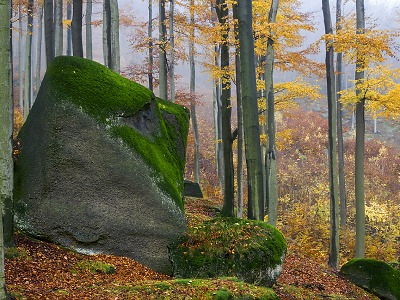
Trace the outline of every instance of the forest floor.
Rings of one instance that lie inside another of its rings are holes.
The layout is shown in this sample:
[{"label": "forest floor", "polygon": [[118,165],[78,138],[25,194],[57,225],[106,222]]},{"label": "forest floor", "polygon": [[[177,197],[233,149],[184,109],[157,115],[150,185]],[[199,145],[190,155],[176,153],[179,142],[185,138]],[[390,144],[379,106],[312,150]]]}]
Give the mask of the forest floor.
[{"label": "forest floor", "polygon": [[[128,258],[105,255],[89,256],[75,253],[61,247],[41,241],[34,240],[21,234],[16,234],[15,238],[18,249],[7,255],[5,266],[7,289],[17,299],[152,299],[233,299],[228,294],[243,299],[265,299],[266,289],[249,285],[232,278],[225,278],[205,280],[185,279],[175,279],[155,272]],[[312,258],[305,257],[289,243],[283,271],[273,289],[282,300],[288,299],[378,299],[340,276],[337,271],[328,268],[324,262],[319,262]],[[187,199],[185,203],[189,223],[211,218],[215,213],[215,201],[204,199]],[[107,269],[111,264],[115,269]]]}]

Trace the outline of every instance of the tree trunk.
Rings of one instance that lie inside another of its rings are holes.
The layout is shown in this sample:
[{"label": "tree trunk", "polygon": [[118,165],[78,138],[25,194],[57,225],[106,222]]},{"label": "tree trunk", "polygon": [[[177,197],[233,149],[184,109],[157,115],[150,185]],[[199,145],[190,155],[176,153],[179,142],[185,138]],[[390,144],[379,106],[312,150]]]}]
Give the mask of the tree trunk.
[{"label": "tree trunk", "polygon": [[[346,231],[347,212],[345,180],[344,169],[344,154],[343,131],[343,127],[342,123],[343,119],[342,114],[343,109],[340,100],[340,91],[342,91],[343,55],[343,53],[338,53],[337,56],[337,63],[336,61],[337,68],[336,87],[337,91],[336,95],[337,103],[337,128],[338,150],[338,163],[340,206],[340,224],[342,229],[345,234]],[[342,4],[342,0],[337,0],[336,7],[336,16],[337,32],[341,29],[342,13],[341,15]]]},{"label": "tree trunk", "polygon": [[[330,197],[330,250],[328,263],[331,268],[338,269],[339,263],[339,230],[338,185],[337,160],[336,135],[337,131],[336,124],[337,124],[336,115],[337,110],[336,108],[335,85],[334,60],[334,50],[331,45],[331,41],[326,41],[326,59],[325,63],[326,67],[327,89],[328,107],[328,128],[329,162]],[[324,18],[325,30],[325,34],[332,34],[332,27],[329,3],[329,0],[322,0],[322,6]]]},{"label": "tree trunk", "polygon": [[18,6],[19,23],[18,21],[19,27],[19,34],[18,47],[19,51],[18,55],[19,57],[18,61],[19,67],[19,82],[18,86],[19,92],[19,105],[20,111],[23,115],[24,111],[24,97],[23,80],[23,71],[24,67],[23,60],[23,39],[22,18],[23,20],[22,13],[22,6],[20,3]]},{"label": "tree trunk", "polygon": [[233,157],[232,146],[231,117],[231,87],[230,76],[228,72],[229,68],[229,46],[228,42],[229,32],[229,27],[227,23],[228,13],[228,8],[225,0],[219,0],[217,3],[217,13],[219,21],[222,26],[223,30],[221,34],[221,68],[224,72],[222,80],[221,110],[222,122],[222,137],[223,153],[224,175],[224,202],[222,212],[223,215],[228,216],[234,216],[234,176]]},{"label": "tree trunk", "polygon": [[168,93],[167,70],[166,47],[167,45],[166,26],[165,21],[166,23],[165,8],[165,0],[159,0],[159,98],[167,100],[168,98]]},{"label": "tree trunk", "polygon": [[[274,41],[272,37],[274,33],[271,29],[270,32],[267,45],[265,72],[266,95],[267,101],[267,124],[268,148],[265,156],[266,172],[265,170],[266,188],[266,193],[268,208],[268,223],[275,227],[276,226],[278,210],[278,195],[277,176],[276,161],[275,120],[275,106],[273,78],[274,60]],[[279,4],[279,0],[273,0],[270,7],[268,22],[271,23],[276,23],[276,17]]]},{"label": "tree trunk", "polygon": [[27,8],[27,28],[26,32],[25,65],[24,93],[25,97],[24,104],[24,121],[27,117],[32,104],[31,96],[32,68],[31,69],[32,63],[31,57],[32,55],[32,39],[33,17],[33,0],[29,0]]},{"label": "tree trunk", "polygon": [[[72,29],[70,25],[67,30],[67,56],[72,56]],[[67,5],[67,18],[68,20],[72,20],[72,0],[68,0]]]},{"label": "tree trunk", "polygon": [[49,66],[55,55],[55,41],[54,32],[53,11],[53,0],[44,0],[44,23],[45,37],[46,59],[46,65]]},{"label": "tree trunk", "polygon": [[175,102],[175,54],[174,49],[175,45],[174,36],[174,0],[170,0],[170,4],[169,23],[169,43],[170,41],[169,53],[170,60],[169,67],[169,73],[168,71],[170,86],[170,98],[171,102]]},{"label": "tree trunk", "polygon": [[82,15],[83,11],[82,6],[82,0],[73,0],[73,7],[72,28],[72,38],[73,54],[74,56],[83,57],[82,31]]},{"label": "tree trunk", "polygon": [[[192,125],[194,136],[194,182],[200,183],[200,168],[199,163],[200,159],[199,142],[199,136],[197,120],[196,111],[195,76],[195,58],[194,60],[195,46],[194,42],[195,40],[195,34],[194,11],[192,8],[190,11],[190,31],[189,54],[190,76],[190,91],[191,105],[190,103]],[[172,81],[171,82],[171,100],[173,100],[173,96]],[[191,0],[191,8],[194,4],[194,0]],[[171,67],[173,64],[172,59],[171,61]],[[171,44],[171,48],[173,49],[173,44]]]},{"label": "tree trunk", "polygon": [[[363,258],[365,255],[365,210],[364,187],[364,150],[365,128],[365,100],[361,94],[361,90],[357,88],[356,90],[356,94],[359,99],[356,105],[356,133],[355,166],[355,187],[356,209],[356,241],[355,258]],[[364,0],[356,0],[357,34],[364,34],[365,28]],[[364,68],[366,67],[363,62],[363,58],[358,55],[357,57],[355,77],[356,84],[364,78]]]},{"label": "tree trunk", "polygon": [[[237,146],[238,148],[237,153],[237,217],[242,219],[243,215],[243,153],[243,119],[242,108],[241,85],[241,79],[240,72],[241,74],[240,65],[240,47],[238,42],[235,51],[235,59],[236,81],[236,86],[237,108],[237,129],[238,133],[237,138],[238,139]],[[236,21],[239,17],[238,7],[236,3],[233,7],[233,16]],[[239,33],[238,26],[235,26],[235,39],[239,41]]]},{"label": "tree trunk", "polygon": [[37,46],[36,53],[36,75],[35,92],[34,99],[36,99],[36,97],[39,91],[41,82],[41,59],[42,39],[42,31],[43,11],[43,7],[39,7],[38,18],[38,24],[37,41],[36,48]]},{"label": "tree trunk", "polygon": [[[218,177],[218,181],[221,191],[223,191],[223,171],[222,167],[223,165],[222,160],[223,154],[221,145],[222,137],[221,130],[222,132],[221,112],[220,89],[220,84],[219,80],[214,80],[213,78],[213,83],[214,87],[213,92],[213,100],[214,122],[214,130],[215,148],[216,166]],[[219,67],[219,58],[220,48],[219,46],[215,46],[214,66]]]},{"label": "tree trunk", "polygon": [[148,56],[148,76],[149,88],[152,92],[153,90],[153,40],[153,25],[152,0],[149,0],[148,5],[148,16],[149,20],[148,27],[148,38],[149,40],[148,45],[149,49]]},{"label": "tree trunk", "polygon": [[63,54],[63,5],[63,1],[61,0],[54,0],[55,8],[55,56],[59,56]]},{"label": "tree trunk", "polygon": [[85,23],[86,31],[86,58],[92,60],[93,57],[92,44],[92,0],[87,0],[86,7]]},{"label": "tree trunk", "polygon": [[251,0],[238,0],[239,20],[239,29],[240,51],[242,95],[243,117],[243,124],[245,144],[246,159],[248,176],[248,215],[249,219],[254,219],[263,220],[264,216],[264,199],[262,169],[262,162],[260,144],[260,132],[258,120],[258,111],[255,68],[254,53],[254,45],[252,25],[252,4]]},{"label": "tree trunk", "polygon": [[110,0],[104,0],[103,3],[103,25],[102,29],[103,39],[103,49],[104,65],[108,67],[109,67],[110,62],[111,60],[109,56],[111,54],[109,50],[110,46],[110,37],[108,36],[110,32],[108,28],[110,25],[111,21]]},{"label": "tree trunk", "polygon": [[10,17],[11,19],[10,8],[11,4],[9,0],[4,0],[0,2],[0,80],[1,84],[0,95],[0,183],[0,204],[2,215],[0,219],[0,299],[6,299],[6,287],[4,267],[4,245],[6,244],[7,228],[4,229],[5,235],[3,232],[3,225],[5,214],[9,213],[6,205],[12,203],[13,193],[13,171],[12,148],[13,112],[12,89],[10,45]]},{"label": "tree trunk", "polygon": [[117,73],[120,73],[120,54],[119,31],[119,16],[118,1],[116,0],[112,0],[110,1],[111,21],[111,28],[110,26],[111,34],[111,62],[110,69]]}]

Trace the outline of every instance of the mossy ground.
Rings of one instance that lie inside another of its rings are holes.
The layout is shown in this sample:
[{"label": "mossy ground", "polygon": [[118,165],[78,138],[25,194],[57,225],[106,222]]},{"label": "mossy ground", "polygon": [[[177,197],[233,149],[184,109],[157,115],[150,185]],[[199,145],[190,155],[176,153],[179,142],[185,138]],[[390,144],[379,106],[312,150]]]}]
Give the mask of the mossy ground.
[{"label": "mossy ground", "polygon": [[[93,61],[76,57],[57,57],[48,68],[46,75],[49,92],[55,101],[61,99],[72,103],[105,126],[114,137],[122,140],[126,146],[138,152],[145,161],[156,172],[152,174],[160,188],[169,194],[175,201],[179,207],[183,209],[183,176],[185,165],[185,157],[180,155],[177,148],[177,135],[169,123],[162,118],[161,109],[175,115],[179,125],[180,134],[184,147],[185,152],[189,120],[189,114],[186,108],[157,98],[150,90],[115,73],[103,66]],[[153,101],[157,103],[155,112],[160,121],[160,134],[151,139],[141,134],[133,128],[120,123],[119,119],[132,117],[140,110]]]}]

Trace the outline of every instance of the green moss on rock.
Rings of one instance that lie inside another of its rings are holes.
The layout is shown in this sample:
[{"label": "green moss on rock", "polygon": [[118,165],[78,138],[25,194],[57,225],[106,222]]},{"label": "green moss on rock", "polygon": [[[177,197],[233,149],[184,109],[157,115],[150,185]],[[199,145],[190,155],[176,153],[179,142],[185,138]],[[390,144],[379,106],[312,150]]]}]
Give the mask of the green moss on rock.
[{"label": "green moss on rock", "polygon": [[369,291],[382,299],[400,299],[400,272],[384,262],[372,259],[352,259],[341,267],[340,273],[357,285]]},{"label": "green moss on rock", "polygon": [[[122,140],[127,147],[137,152],[155,172],[153,176],[158,186],[172,197],[180,208],[183,209],[183,178],[185,166],[185,154],[189,120],[189,113],[187,109],[180,105],[175,104],[156,98],[150,90],[115,73],[98,63],[77,57],[56,57],[47,71],[46,76],[48,80],[48,90],[58,99],[72,103],[77,106],[84,112],[104,125],[112,136]],[[144,134],[126,124],[128,119],[135,116],[139,111],[146,110],[153,102],[157,104],[153,106],[155,115],[159,123],[159,128],[149,136]],[[163,112],[173,115],[176,125],[163,118]]]},{"label": "green moss on rock", "polygon": [[263,221],[246,220],[235,218],[216,218],[189,229],[185,237],[180,240],[171,250],[171,257],[174,267],[174,275],[180,277],[197,277],[201,278],[225,276],[236,276],[246,282],[268,286],[272,286],[280,274],[284,256],[286,252],[286,241],[280,232]]}]

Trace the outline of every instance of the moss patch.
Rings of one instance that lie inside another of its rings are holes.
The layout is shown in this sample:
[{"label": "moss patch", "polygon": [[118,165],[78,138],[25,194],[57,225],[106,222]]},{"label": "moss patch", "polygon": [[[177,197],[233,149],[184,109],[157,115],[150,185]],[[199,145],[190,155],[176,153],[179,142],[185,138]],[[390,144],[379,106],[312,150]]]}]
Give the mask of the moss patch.
[{"label": "moss patch", "polygon": [[[186,141],[189,123],[189,113],[185,107],[156,98],[150,90],[115,73],[98,63],[89,60],[76,57],[56,57],[48,69],[46,75],[49,90],[55,101],[67,100],[104,125],[113,137],[121,139],[127,147],[137,152],[154,171],[153,177],[159,187],[173,198],[179,207],[183,210],[183,178],[185,166],[185,157]],[[145,136],[130,126],[126,125],[123,121],[149,106],[151,103],[155,103],[155,115],[159,121],[160,131],[150,137]],[[173,114],[177,122],[177,127],[163,119],[162,111]],[[178,149],[178,142],[183,143],[183,149]]]},{"label": "moss patch", "polygon": [[384,262],[372,259],[352,259],[341,267],[340,273],[356,284],[366,289],[379,297],[386,299],[400,299],[400,272]]},{"label": "moss patch", "polygon": [[89,271],[92,273],[113,274],[117,271],[116,270],[114,266],[110,264],[101,261],[83,260],[76,264],[72,271],[72,273],[77,273],[80,271]]},{"label": "moss patch", "polygon": [[235,218],[217,218],[190,228],[185,237],[180,240],[171,250],[171,255],[174,266],[174,271],[176,276],[201,278],[225,276],[237,276],[247,282],[265,285],[271,285],[274,283],[269,281],[267,273],[278,267],[282,264],[282,259],[286,251],[286,243],[281,233],[273,227],[262,221],[246,220]]}]

